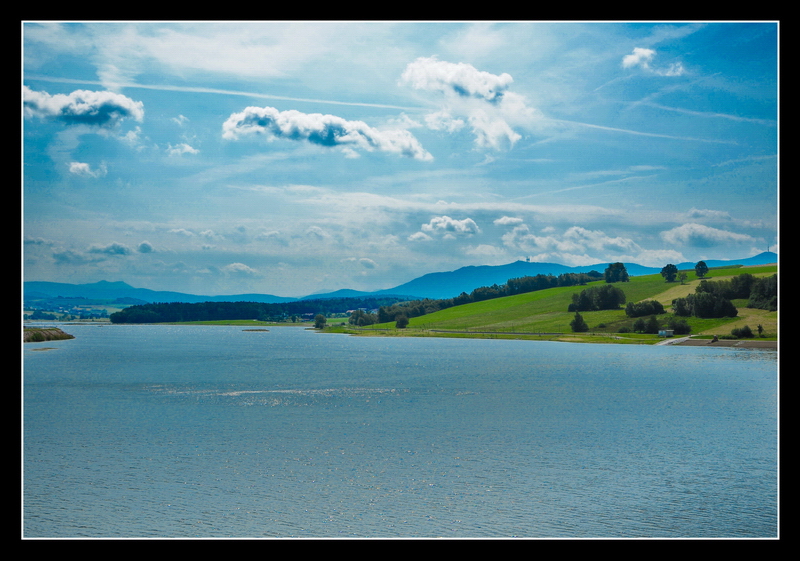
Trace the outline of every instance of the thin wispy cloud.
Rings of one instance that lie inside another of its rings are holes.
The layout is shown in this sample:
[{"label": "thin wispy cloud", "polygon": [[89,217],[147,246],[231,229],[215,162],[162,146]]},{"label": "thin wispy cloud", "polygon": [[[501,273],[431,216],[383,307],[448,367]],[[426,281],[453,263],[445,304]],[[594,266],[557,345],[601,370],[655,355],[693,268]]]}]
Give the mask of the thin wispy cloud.
[{"label": "thin wispy cloud", "polygon": [[[407,105],[398,105],[351,101],[275,95],[252,91],[224,89],[220,88],[145,84],[133,82],[124,82],[117,84],[120,89],[140,89],[171,92],[200,93],[243,97],[313,104],[336,105],[358,107],[368,107],[384,109],[392,109],[410,111],[418,111],[422,107]],[[104,84],[100,81],[61,78],[48,76],[32,75],[31,80],[47,82],[81,84],[103,86]]]}]

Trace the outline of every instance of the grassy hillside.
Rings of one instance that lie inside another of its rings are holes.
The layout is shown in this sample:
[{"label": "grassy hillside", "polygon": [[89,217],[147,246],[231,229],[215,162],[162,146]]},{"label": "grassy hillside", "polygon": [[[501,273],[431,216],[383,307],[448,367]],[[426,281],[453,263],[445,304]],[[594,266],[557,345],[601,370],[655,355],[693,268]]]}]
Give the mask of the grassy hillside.
[{"label": "grassy hillside", "polygon": [[[567,334],[546,336],[551,339],[568,340],[587,337],[571,333],[570,324],[575,314],[567,311],[573,295],[586,287],[560,287],[463,305],[411,319],[407,329],[394,331],[394,323],[371,326],[366,332],[380,333],[382,329],[390,329],[394,334],[413,335],[445,335],[435,330],[471,332],[473,336],[480,332],[487,336],[505,337],[512,336],[516,338],[533,333]],[[614,284],[625,292],[627,302],[655,299],[663,304],[668,313],[657,317],[662,324],[670,315],[672,300],[693,293],[699,281],[693,271],[689,271],[685,284],[679,282],[667,283],[660,274],[630,278],[630,282]],[[749,325],[754,332],[758,323],[763,326],[767,337],[777,337],[777,312],[744,308],[746,301],[733,301],[739,312],[738,317],[715,319],[686,318],[694,335],[727,335],[735,327]],[[657,340],[657,336],[628,333],[621,339],[612,339],[622,326],[632,326],[634,319],[626,316],[624,309],[580,313],[590,328],[590,332],[609,341],[651,343]],[[777,272],[777,265],[756,266],[727,269],[713,269],[704,277],[709,280],[723,280],[737,274],[748,273],[758,276],[769,276]],[[605,281],[597,281],[586,286],[602,285]]]}]

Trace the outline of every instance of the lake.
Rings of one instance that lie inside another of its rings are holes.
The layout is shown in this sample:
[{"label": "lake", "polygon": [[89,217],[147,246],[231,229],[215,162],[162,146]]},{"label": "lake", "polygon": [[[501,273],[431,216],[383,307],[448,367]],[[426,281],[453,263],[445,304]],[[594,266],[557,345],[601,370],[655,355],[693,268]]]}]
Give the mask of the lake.
[{"label": "lake", "polygon": [[745,537],[778,537],[778,355],[774,351],[467,339],[358,337],[318,333],[298,327],[272,327],[267,333],[230,326],[72,325],[62,327],[76,339],[23,345],[23,536],[171,538],[214,537],[386,538]]}]

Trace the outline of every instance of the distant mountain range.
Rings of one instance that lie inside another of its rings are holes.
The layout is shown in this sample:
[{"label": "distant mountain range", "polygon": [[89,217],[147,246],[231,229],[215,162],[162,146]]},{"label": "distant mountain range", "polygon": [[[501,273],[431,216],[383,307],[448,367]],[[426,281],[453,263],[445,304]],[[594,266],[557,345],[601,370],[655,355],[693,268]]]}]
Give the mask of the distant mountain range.
[{"label": "distant mountain range", "polygon": [[[37,281],[24,281],[24,298],[69,297],[80,297],[94,299],[134,299],[149,303],[168,302],[183,302],[188,303],[222,301],[246,301],[266,303],[278,303],[306,299],[349,298],[396,295],[406,296],[410,299],[425,298],[437,299],[454,297],[463,292],[469,293],[477,287],[505,284],[510,278],[551,274],[557,276],[564,273],[585,273],[593,270],[602,273],[610,263],[601,263],[585,266],[571,267],[559,264],[519,261],[499,266],[470,266],[447,272],[430,273],[393,288],[371,292],[364,292],[346,289],[328,293],[310,295],[303,298],[282,297],[268,294],[244,294],[209,296],[135,288],[121,281],[113,282],[104,281],[86,284],[73,284]],[[749,258],[734,260],[705,260],[709,268],[735,265],[760,265],[778,262],[778,255],[772,252],[765,252]],[[632,263],[625,263],[629,275],[636,276],[659,273],[661,268],[648,267]],[[676,264],[679,270],[694,269],[695,261]]]}]

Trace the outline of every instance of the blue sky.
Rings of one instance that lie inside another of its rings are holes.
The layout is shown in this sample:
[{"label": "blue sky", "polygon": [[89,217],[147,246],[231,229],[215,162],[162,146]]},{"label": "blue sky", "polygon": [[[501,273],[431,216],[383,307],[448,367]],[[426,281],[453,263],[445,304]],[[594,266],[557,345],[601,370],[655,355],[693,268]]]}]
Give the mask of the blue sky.
[{"label": "blue sky", "polygon": [[430,272],[526,259],[575,265],[620,261],[656,266],[687,261],[739,258],[778,248],[778,24],[774,22],[295,22],[23,22],[23,193],[24,279],[75,283],[122,280],[136,287],[211,295],[254,292],[293,297],[343,288],[375,290],[393,287]]}]

